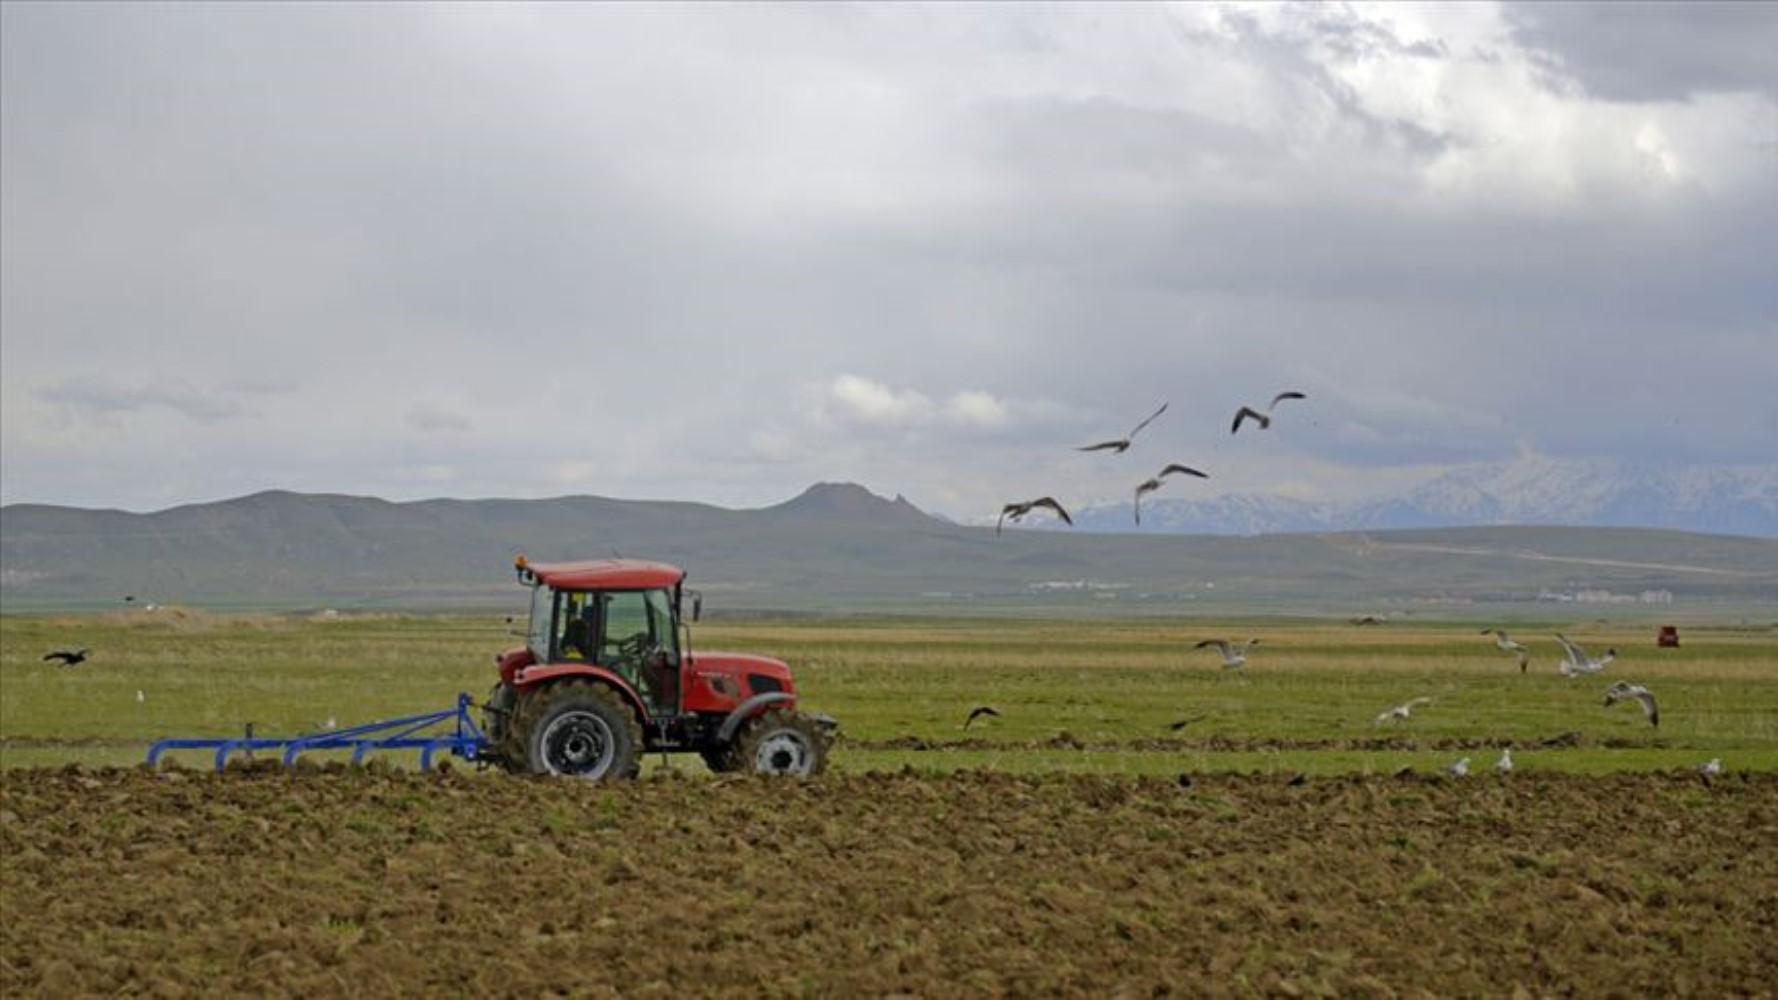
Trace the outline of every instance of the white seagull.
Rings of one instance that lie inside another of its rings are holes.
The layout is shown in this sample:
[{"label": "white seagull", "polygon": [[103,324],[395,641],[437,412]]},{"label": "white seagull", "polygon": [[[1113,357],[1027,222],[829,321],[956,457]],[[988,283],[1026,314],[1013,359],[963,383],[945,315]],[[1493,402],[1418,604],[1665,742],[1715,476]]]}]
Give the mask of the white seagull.
[{"label": "white seagull", "polygon": [[1480,634],[1494,634],[1496,647],[1505,652],[1515,653],[1522,674],[1527,671],[1529,658],[1529,652],[1527,648],[1511,638],[1506,631],[1498,629],[1483,629]]},{"label": "white seagull", "polygon": [[1376,717],[1375,724],[1379,725],[1396,720],[1403,720],[1409,718],[1414,707],[1423,704],[1430,704],[1433,699],[1427,696],[1413,698],[1406,702],[1382,712]]},{"label": "white seagull", "polygon": [[1696,769],[1699,773],[1707,777],[1719,775],[1722,769],[1720,759],[1714,757]]},{"label": "white seagull", "polygon": [[1503,748],[1502,754],[1495,764],[1495,772],[1503,774],[1512,773],[1514,765],[1512,760],[1510,748]]},{"label": "white seagull", "polygon": [[1220,650],[1225,668],[1238,668],[1247,662],[1247,651],[1261,641],[1256,638],[1240,644],[1232,644],[1227,640],[1221,639],[1205,640],[1196,644],[1194,648],[1199,649],[1214,646]]},{"label": "white seagull", "polygon": [[1570,677],[1595,674],[1602,670],[1617,657],[1615,648],[1607,648],[1603,658],[1595,659],[1585,652],[1583,648],[1559,632],[1555,636],[1565,649],[1567,658],[1558,665],[1559,672],[1564,676]]},{"label": "white seagull", "polygon": [[1605,691],[1603,705],[1608,707],[1621,700],[1634,699],[1639,702],[1645,715],[1654,727],[1659,727],[1659,711],[1654,696],[1642,685],[1619,681]]},{"label": "white seagull", "polygon": [[1250,419],[1256,421],[1261,429],[1269,429],[1272,419],[1270,411],[1276,407],[1281,401],[1306,399],[1306,395],[1300,392],[1286,391],[1275,395],[1265,413],[1244,405],[1237,411],[1231,429],[1231,434],[1236,433],[1244,421]]},{"label": "white seagull", "polygon": [[1081,447],[1076,449],[1082,451],[1094,451],[1109,450],[1116,454],[1126,451],[1131,445],[1133,438],[1151,422],[1165,412],[1169,404],[1164,402],[1156,411],[1133,428],[1125,438],[1101,442],[1093,445]]},{"label": "white seagull", "polygon": [[1469,772],[1470,757],[1463,757],[1446,768],[1446,771],[1453,776],[1460,777],[1467,776]]}]

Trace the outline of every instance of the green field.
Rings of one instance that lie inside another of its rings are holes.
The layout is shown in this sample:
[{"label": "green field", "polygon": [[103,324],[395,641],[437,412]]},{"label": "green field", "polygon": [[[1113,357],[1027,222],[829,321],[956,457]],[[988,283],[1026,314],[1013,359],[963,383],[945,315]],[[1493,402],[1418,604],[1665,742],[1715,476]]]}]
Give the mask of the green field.
[{"label": "green field", "polygon": [[[1470,623],[1392,623],[1378,628],[1303,620],[988,620],[824,617],[801,619],[716,619],[694,626],[693,647],[777,655],[792,664],[809,707],[841,719],[843,733],[830,765],[838,771],[971,769],[1156,774],[1199,772],[1389,773],[1406,766],[1430,771],[1465,755],[1482,771],[1510,744],[1520,770],[1645,771],[1689,767],[1715,756],[1733,770],[1778,770],[1778,633],[1768,628],[1687,627],[1680,650],[1656,649],[1651,625],[1624,622],[1524,626],[1514,634],[1535,652],[1527,675]],[[515,642],[502,615],[255,616],[164,609],[151,613],[51,617],[0,615],[0,767],[136,763],[157,737],[236,735],[251,721],[260,735],[283,735],[451,706],[459,690],[481,698],[493,681],[492,654]],[[1569,680],[1556,674],[1558,628],[1596,653],[1615,644],[1621,657],[1601,676]],[[1619,679],[1646,684],[1661,700],[1661,727],[1653,729],[1631,702],[1603,708],[1602,689]],[[1261,637],[1248,668],[1224,671],[1213,651],[1191,649],[1198,639]],[[1404,723],[1377,725],[1378,712],[1420,695],[1433,698]],[[44,652],[68,646],[91,647],[91,660],[72,669],[41,661]],[[963,731],[963,717],[973,705],[992,705],[1002,714]],[[696,758],[656,759],[648,764],[704,773]],[[202,767],[202,754],[180,759]]]}]

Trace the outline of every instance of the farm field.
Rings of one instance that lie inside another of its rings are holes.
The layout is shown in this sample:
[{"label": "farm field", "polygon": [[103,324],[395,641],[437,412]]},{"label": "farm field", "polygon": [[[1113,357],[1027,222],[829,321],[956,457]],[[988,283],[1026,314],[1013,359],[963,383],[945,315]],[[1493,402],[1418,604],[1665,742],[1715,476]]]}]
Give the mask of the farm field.
[{"label": "farm field", "polygon": [[669,773],[611,786],[463,773],[253,765],[225,772],[15,768],[0,777],[0,831],[6,919],[0,922],[0,992],[7,996],[142,995],[878,996],[1613,995],[1771,996],[1778,966],[1769,946],[1778,926],[1778,774],[1737,772],[1706,783],[1694,774],[1334,777],[1294,785],[1276,776],[1206,775],[1191,780],[997,772],[837,774],[806,782],[748,777],[696,780]]},{"label": "farm field", "polygon": [[[1377,995],[1572,993],[1769,995],[1776,970],[1764,943],[1778,928],[1778,636],[1757,630],[1689,629],[1680,650],[1655,650],[1650,628],[1577,624],[1563,630],[1596,651],[1615,644],[1621,659],[1599,678],[1557,677],[1553,638],[1525,629],[1536,655],[1525,675],[1470,624],[1362,627],[1301,621],[710,620],[695,627],[694,646],[770,653],[791,662],[811,706],[843,720],[828,774],[806,782],[711,776],[695,758],[649,761],[643,780],[601,787],[480,772],[459,760],[445,773],[414,772],[412,755],[353,769],[322,757],[289,769],[246,763],[217,775],[199,754],[157,773],[134,766],[159,736],[289,733],[448,706],[458,691],[485,691],[493,651],[511,642],[503,616],[219,616],[179,613],[0,620],[0,994],[477,995]],[[1658,730],[1631,705],[1602,707],[1598,693],[1613,676],[1645,682],[1663,697]],[[1192,643],[1216,635],[1261,636],[1248,667],[1232,672]],[[1377,725],[1380,711],[1416,695],[1433,698],[1403,724]],[[40,660],[49,648],[90,646],[90,662],[67,669]],[[1442,772],[1458,756],[1472,756],[1477,774],[1458,780]],[[1002,713],[963,730],[965,713],[984,703]],[[1692,768],[1720,756],[1726,773],[1707,782]],[[1497,776],[1491,763],[1509,745],[1519,769]]]},{"label": "farm field", "polygon": [[[1190,772],[1392,773],[1403,767],[1437,769],[1463,755],[1484,768],[1508,745],[1521,768],[1590,772],[1684,768],[1717,756],[1731,769],[1778,770],[1778,630],[1686,627],[1680,649],[1655,649],[1652,625],[1580,623],[1513,629],[1534,655],[1525,674],[1473,624],[1393,623],[1375,628],[1301,620],[957,620],[886,618],[712,619],[694,626],[693,648],[766,653],[789,661],[810,706],[842,720],[841,738],[830,764],[835,771],[972,769],[1162,775]],[[451,706],[460,691],[482,698],[492,681],[492,653],[516,641],[502,616],[222,616],[174,610],[152,614],[0,618],[0,766],[134,765],[152,740],[168,736],[236,736],[251,722],[260,734],[289,734]],[[1616,646],[1620,658],[1598,677],[1564,678],[1556,674],[1558,628],[1595,652]],[[1660,698],[1661,726],[1652,727],[1632,702],[1604,708],[1601,691],[1617,679],[1644,683]],[[1194,650],[1196,640],[1221,636],[1262,638],[1246,668],[1222,670],[1215,650]],[[79,644],[93,649],[91,660],[72,669],[41,661],[45,651]],[[1406,720],[1379,726],[1377,714],[1413,698],[1430,698]],[[1002,714],[962,729],[969,709],[990,705]],[[669,765],[701,776],[703,765],[690,758]]]}]

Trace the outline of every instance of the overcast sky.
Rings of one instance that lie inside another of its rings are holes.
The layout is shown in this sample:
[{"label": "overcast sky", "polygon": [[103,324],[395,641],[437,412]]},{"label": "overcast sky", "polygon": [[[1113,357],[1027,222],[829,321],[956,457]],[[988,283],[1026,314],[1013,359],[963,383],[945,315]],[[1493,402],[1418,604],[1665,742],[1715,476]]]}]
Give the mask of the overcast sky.
[{"label": "overcast sky", "polygon": [[[1337,499],[1466,463],[1532,454],[1674,464],[1778,461],[1778,4],[994,5],[6,4],[0,14],[0,500],[148,510],[276,488],[391,498],[598,495],[756,506],[784,500],[816,480],[850,480],[961,517],[1036,494],[1118,498],[1166,461],[1211,471],[1199,493],[1270,491]],[[1307,392],[1268,433],[1228,435],[1233,410],[1288,388]],[[1071,450],[1125,432],[1165,400],[1171,408],[1118,458]]]}]

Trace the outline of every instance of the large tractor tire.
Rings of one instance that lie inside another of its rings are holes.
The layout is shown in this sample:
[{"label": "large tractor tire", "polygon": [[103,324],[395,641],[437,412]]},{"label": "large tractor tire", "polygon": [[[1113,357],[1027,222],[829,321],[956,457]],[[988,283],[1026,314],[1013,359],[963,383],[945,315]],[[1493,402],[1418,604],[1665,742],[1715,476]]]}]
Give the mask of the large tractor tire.
[{"label": "large tractor tire", "polygon": [[820,725],[806,716],[781,709],[769,709],[748,723],[732,748],[736,769],[762,774],[807,777],[819,774],[825,767],[830,738]]},{"label": "large tractor tire", "polygon": [[712,772],[719,774],[731,773],[741,770],[742,763],[737,753],[735,743],[732,742],[716,748],[701,750],[701,756]]},{"label": "large tractor tire", "polygon": [[522,698],[515,723],[515,735],[523,746],[523,769],[531,773],[560,775],[590,781],[635,777],[639,772],[643,740],[639,719],[616,691],[605,685],[584,681],[562,681]]}]

